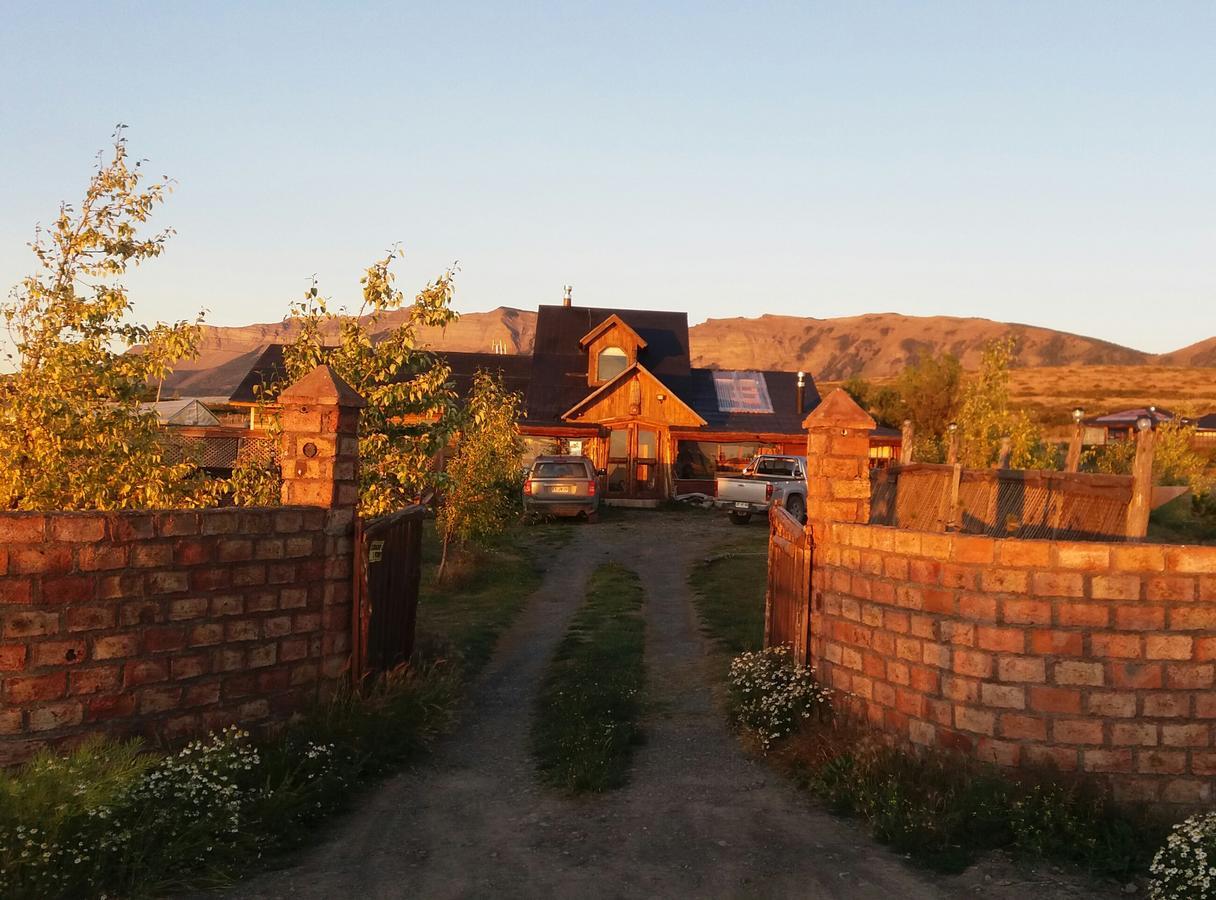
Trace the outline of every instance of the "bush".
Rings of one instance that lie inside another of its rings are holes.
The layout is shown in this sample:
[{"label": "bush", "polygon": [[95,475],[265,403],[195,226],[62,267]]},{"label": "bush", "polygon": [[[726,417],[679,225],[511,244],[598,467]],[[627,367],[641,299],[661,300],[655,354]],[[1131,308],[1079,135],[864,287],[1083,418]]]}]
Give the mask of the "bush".
[{"label": "bush", "polygon": [[815,714],[820,715],[830,708],[830,692],[815,681],[814,670],[796,664],[789,650],[783,646],[739,654],[732,662],[728,680],[732,710],[736,721],[754,734],[766,752],[775,742],[793,732],[799,723]]},{"label": "bush", "polygon": [[459,689],[455,675],[423,666],[389,673],[359,692],[345,690],[276,736],[255,744],[248,733],[232,727],[191,743],[172,756],[145,752],[137,742],[121,743],[100,737],[87,741],[65,758],[44,751],[15,772],[0,773],[0,897],[11,898],[163,894],[185,885],[206,886],[226,883],[263,855],[298,845],[310,836],[314,823],[347,803],[356,784],[382,774],[420,749],[446,726]]},{"label": "bush", "polygon": [[1150,870],[1153,879],[1150,885],[1150,896],[1156,900],[1211,900],[1216,897],[1216,812],[1189,817],[1172,829],[1165,843],[1155,855]]}]

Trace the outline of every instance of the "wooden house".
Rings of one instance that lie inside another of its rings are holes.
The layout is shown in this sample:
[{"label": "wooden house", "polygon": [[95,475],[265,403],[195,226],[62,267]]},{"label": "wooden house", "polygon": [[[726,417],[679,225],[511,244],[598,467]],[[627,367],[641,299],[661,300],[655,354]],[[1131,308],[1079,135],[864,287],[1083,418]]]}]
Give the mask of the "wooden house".
[{"label": "wooden house", "polygon": [[[811,376],[791,371],[735,371],[692,367],[690,362],[687,314],[682,312],[540,305],[532,355],[439,352],[451,368],[456,391],[466,394],[478,369],[500,374],[507,388],[523,395],[525,414],[520,424],[529,458],[548,453],[584,454],[605,472],[605,500],[623,505],[653,505],[665,498],[700,493],[712,495],[717,474],[739,471],[758,452],[804,454],[807,439],[801,421],[821,401]],[[276,379],[282,372],[282,348],[274,344],[265,351],[230,399],[231,403],[255,404],[254,386]],[[899,433],[883,428],[871,438],[876,462],[899,458]]]}]

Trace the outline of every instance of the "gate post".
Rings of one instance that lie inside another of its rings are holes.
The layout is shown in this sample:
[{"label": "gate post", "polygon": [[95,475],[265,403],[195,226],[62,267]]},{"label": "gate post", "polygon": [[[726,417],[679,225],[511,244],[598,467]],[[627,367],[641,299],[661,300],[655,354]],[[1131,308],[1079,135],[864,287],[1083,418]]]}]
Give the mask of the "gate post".
[{"label": "gate post", "polygon": [[[804,419],[803,425],[807,430],[807,539],[809,543],[806,556],[810,570],[806,575],[810,582],[808,619],[810,624],[809,648],[811,665],[822,667],[822,632],[819,621],[825,587],[823,575],[813,564],[814,545],[826,546],[830,542],[827,532],[833,523],[869,523],[871,491],[869,459],[870,433],[877,423],[842,389],[837,389]],[[825,673],[820,673],[822,683],[829,684]]]},{"label": "gate post", "polygon": [[280,393],[282,504],[325,508],[323,531],[323,576],[315,590],[309,588],[309,609],[315,603],[322,616],[322,641],[319,649],[321,674],[328,679],[336,679],[349,669],[352,650],[352,592],[355,516],[358,499],[358,427],[360,411],[367,403],[326,365],[321,365]]}]

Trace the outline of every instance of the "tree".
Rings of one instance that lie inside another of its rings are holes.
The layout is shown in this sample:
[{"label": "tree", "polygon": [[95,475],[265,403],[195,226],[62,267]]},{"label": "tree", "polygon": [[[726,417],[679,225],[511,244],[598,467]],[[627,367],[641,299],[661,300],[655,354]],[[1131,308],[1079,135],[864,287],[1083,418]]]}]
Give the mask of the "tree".
[{"label": "tree", "polygon": [[[363,301],[358,315],[353,317],[330,311],[315,283],[290,311],[299,328],[296,340],[285,348],[286,382],[266,387],[262,398],[272,402],[282,388],[307,374],[320,363],[328,364],[367,401],[359,426],[360,486],[359,514],[370,517],[387,514],[417,501],[428,489],[442,486],[446,477],[435,461],[459,428],[460,415],[450,377],[450,367],[418,344],[417,329],[426,326],[444,327],[458,317],[451,307],[454,270],[449,270],[417,294],[400,324],[381,334],[377,329],[387,314],[405,306],[405,295],[395,287],[391,266],[400,253],[396,248],[370,266],[361,280]],[[250,479],[244,483],[248,496],[257,497],[261,489]],[[336,344],[330,345],[327,336],[336,334]]]},{"label": "tree", "polygon": [[0,509],[112,509],[211,505],[216,499],[216,485],[169,446],[154,414],[141,410],[140,404],[177,361],[194,355],[198,334],[197,322],[147,326],[130,323],[133,304],[119,278],[131,268],[160,255],[172,231],[144,234],[143,229],[169,189],[167,179],[143,187],[139,162],[129,163],[122,127],[115,133],[113,158],[99,163],[79,207],[63,204],[51,228],[38,230],[31,246],[39,265],[35,273],[22,280],[0,308],[15,346],[14,373],[0,381]]},{"label": "tree", "polygon": [[1010,438],[1010,465],[1014,468],[1056,468],[1058,464],[1056,448],[1045,443],[1039,430],[1024,412],[1010,409],[1009,370],[1014,357],[1015,343],[1012,339],[992,341],[983,352],[980,370],[966,381],[958,414],[959,436],[959,462],[969,468],[988,468],[998,461],[1003,438]]},{"label": "tree", "polygon": [[897,381],[897,389],[901,404],[900,423],[906,418],[911,420],[914,428],[915,460],[930,462],[945,459],[944,436],[957,411],[962,380],[962,368],[958,358],[944,353],[922,358],[916,364],[905,369]]},{"label": "tree", "polygon": [[518,427],[522,398],[516,393],[507,391],[498,377],[480,370],[476,375],[453,454],[447,462],[447,486],[437,513],[437,524],[442,536],[443,548],[437,577],[442,580],[450,546],[470,541],[480,541],[503,532],[520,500],[519,478],[522,468],[523,443]]}]

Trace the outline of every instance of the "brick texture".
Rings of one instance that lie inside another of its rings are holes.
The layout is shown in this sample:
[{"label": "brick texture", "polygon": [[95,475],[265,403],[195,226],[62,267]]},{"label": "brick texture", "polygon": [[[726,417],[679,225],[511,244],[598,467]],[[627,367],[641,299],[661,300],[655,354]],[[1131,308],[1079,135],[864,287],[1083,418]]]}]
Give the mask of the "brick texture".
[{"label": "brick texture", "polygon": [[42,746],[72,741],[87,733],[140,734],[173,742],[232,721],[255,728],[289,716],[347,677],[350,639],[357,408],[331,403],[322,395],[309,397],[309,412],[285,416],[283,469],[286,495],[297,498],[294,506],[190,511],[91,513],[0,513],[0,553],[9,563],[0,576],[0,764],[18,763]]}]

